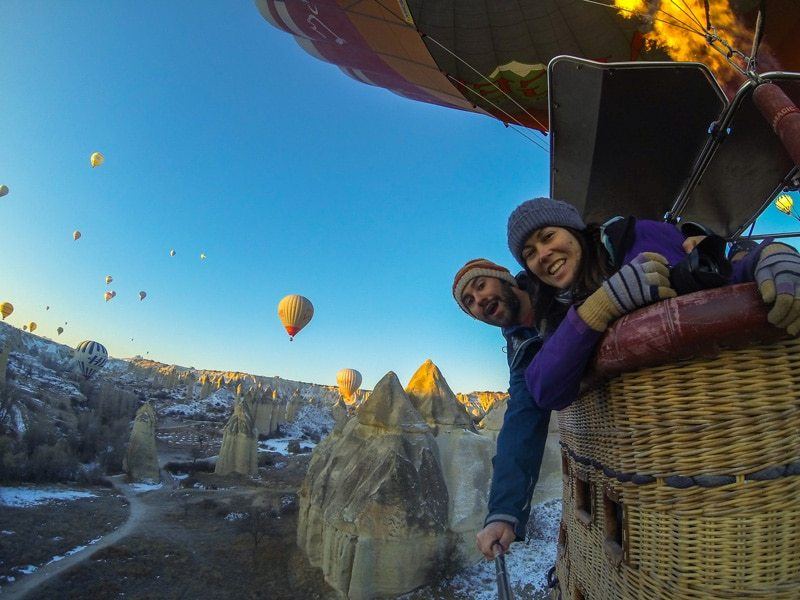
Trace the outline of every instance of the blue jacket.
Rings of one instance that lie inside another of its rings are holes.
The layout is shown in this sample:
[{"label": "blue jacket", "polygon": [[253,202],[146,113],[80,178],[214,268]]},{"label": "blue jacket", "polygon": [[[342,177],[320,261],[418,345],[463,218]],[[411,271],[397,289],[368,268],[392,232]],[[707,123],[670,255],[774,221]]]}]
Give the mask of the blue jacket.
[{"label": "blue jacket", "polygon": [[527,389],[525,381],[525,370],[542,345],[542,340],[535,328],[517,326],[502,329],[506,340],[510,377],[509,398],[503,424],[497,440],[496,454],[493,460],[493,472],[486,524],[496,521],[505,521],[513,524],[518,540],[524,540],[526,525],[529,517],[531,500],[540,469],[547,436],[550,410],[537,407]]}]

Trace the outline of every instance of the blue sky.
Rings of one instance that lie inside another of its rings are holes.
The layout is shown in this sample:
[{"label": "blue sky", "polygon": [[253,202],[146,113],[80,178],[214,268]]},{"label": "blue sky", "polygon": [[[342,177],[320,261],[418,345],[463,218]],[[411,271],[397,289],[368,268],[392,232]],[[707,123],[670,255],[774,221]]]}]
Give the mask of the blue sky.
[{"label": "blue sky", "polygon": [[[352,81],[334,67],[309,57],[289,36],[271,27],[249,1],[35,2],[5,0],[0,8],[0,177],[12,192],[0,201],[4,230],[0,243],[0,296],[17,307],[8,321],[17,326],[36,320],[41,335],[56,338],[55,328],[68,322],[58,340],[73,346],[85,338],[101,341],[117,358],[141,354],[160,361],[194,367],[237,370],[333,385],[338,368],[358,368],[368,389],[391,369],[405,382],[427,357],[436,362],[455,391],[507,388],[507,372],[499,331],[466,318],[449,296],[453,273],[469,258],[483,256],[512,266],[504,238],[507,214],[523,199],[548,193],[548,155],[494,119],[418,103]],[[305,295],[315,304],[315,320],[290,343],[276,316],[277,301],[290,292]],[[99,149],[107,160],[98,170],[89,168],[89,155]],[[791,230],[788,218],[774,214],[774,223]],[[110,287],[118,296],[106,304],[101,295]],[[109,273],[116,279],[107,289],[103,279]],[[149,298],[139,303],[138,290],[146,290]],[[71,238],[75,228],[84,236],[76,243]]]}]

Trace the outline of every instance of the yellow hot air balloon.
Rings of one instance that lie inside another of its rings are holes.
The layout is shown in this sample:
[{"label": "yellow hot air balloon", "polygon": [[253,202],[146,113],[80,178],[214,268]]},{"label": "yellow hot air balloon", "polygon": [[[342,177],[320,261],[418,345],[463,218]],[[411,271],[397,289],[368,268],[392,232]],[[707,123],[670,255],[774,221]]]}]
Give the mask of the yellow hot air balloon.
[{"label": "yellow hot air balloon", "polygon": [[37,328],[37,324],[34,322],[30,322],[28,326],[29,331],[32,332],[36,330]]},{"label": "yellow hot air balloon", "polygon": [[81,236],[81,232],[77,230],[76,229],[73,233],[73,238],[76,242]]},{"label": "yellow hot air balloon", "polygon": [[57,334],[60,335],[62,334],[64,330],[63,327],[59,326],[57,329]]},{"label": "yellow hot air balloon", "polygon": [[144,300],[147,295],[148,294],[144,291],[140,291],[139,293],[139,297],[140,301]]},{"label": "yellow hot air balloon", "polygon": [[0,306],[0,312],[3,320],[11,314],[14,310],[13,305],[9,302],[3,302]]},{"label": "yellow hot air balloon", "polygon": [[290,337],[291,342],[294,336],[310,321],[314,313],[313,304],[306,298],[299,295],[288,295],[281,300],[278,305],[278,315],[282,323]]},{"label": "yellow hot air balloon", "polygon": [[353,394],[357,391],[361,384],[362,378],[361,374],[357,370],[346,368],[337,372],[336,379],[339,390],[343,397],[349,402],[351,402]]},{"label": "yellow hot air balloon", "polygon": [[104,155],[99,152],[93,152],[90,157],[90,163],[92,168],[98,167],[104,163]]},{"label": "yellow hot air balloon", "polygon": [[7,195],[9,193],[9,189],[8,186],[3,184],[4,185],[0,185],[0,197]]},{"label": "yellow hot air balloon", "polygon": [[105,278],[105,282],[106,284],[110,284],[113,280],[113,278],[111,275],[107,275]]},{"label": "yellow hot air balloon", "polygon": [[775,207],[781,212],[787,215],[792,216],[793,203],[793,198],[788,194],[781,194],[775,201]]},{"label": "yellow hot air balloon", "polygon": [[176,251],[173,249],[171,249],[169,253],[170,256],[173,257],[176,255]]}]

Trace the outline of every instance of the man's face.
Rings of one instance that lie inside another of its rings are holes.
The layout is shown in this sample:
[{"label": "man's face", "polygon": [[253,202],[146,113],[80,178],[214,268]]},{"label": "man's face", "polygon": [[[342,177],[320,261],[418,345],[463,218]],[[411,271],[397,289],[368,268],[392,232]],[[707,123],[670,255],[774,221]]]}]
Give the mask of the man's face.
[{"label": "man's face", "polygon": [[461,297],[462,302],[476,319],[491,325],[501,327],[515,326],[519,322],[520,302],[509,283],[494,277],[480,276],[471,280],[465,287]]}]

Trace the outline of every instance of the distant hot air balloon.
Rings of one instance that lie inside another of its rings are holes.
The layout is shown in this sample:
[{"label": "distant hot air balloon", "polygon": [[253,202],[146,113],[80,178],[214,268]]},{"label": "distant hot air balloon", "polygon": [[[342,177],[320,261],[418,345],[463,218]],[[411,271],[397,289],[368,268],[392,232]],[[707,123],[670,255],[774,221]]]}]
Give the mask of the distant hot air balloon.
[{"label": "distant hot air balloon", "polygon": [[27,327],[28,329],[27,325],[23,325],[23,331],[27,331]]},{"label": "distant hot air balloon", "polygon": [[781,212],[789,216],[793,216],[792,212],[793,208],[793,198],[788,194],[782,194],[776,199],[774,203],[776,208]]},{"label": "distant hot air balloon", "polygon": [[73,233],[73,238],[76,242],[81,236],[81,232],[77,230],[76,229]]},{"label": "distant hot air balloon", "polygon": [[47,309],[49,312],[49,308],[50,308],[48,304],[46,307],[46,311]]},{"label": "distant hot air balloon", "polygon": [[107,302],[112,299],[115,295],[116,294],[112,291],[106,291],[104,294],[104,298],[106,302]]},{"label": "distant hot air balloon", "polygon": [[0,312],[3,320],[11,314],[14,310],[13,305],[9,302],[3,302],[0,306]]},{"label": "distant hot air balloon", "polygon": [[173,257],[176,255],[176,251],[173,249],[171,249],[169,253],[170,256]]},{"label": "distant hot air balloon", "polygon": [[88,379],[104,366],[108,358],[108,354],[106,348],[97,342],[87,340],[80,343],[75,349],[74,356],[82,374]]},{"label": "distant hot air balloon", "polygon": [[282,323],[290,337],[291,342],[294,336],[310,321],[314,313],[313,304],[306,298],[299,295],[288,295],[281,300],[278,305],[278,315]]},{"label": "distant hot air balloon", "polygon": [[140,301],[144,300],[147,295],[148,294],[144,291],[140,291],[139,293],[139,297]]},{"label": "distant hot air balloon", "polygon": [[98,167],[104,163],[104,155],[99,152],[93,152],[90,157],[90,163],[92,168]]},{"label": "distant hot air balloon", "polygon": [[106,284],[110,284],[113,280],[113,278],[111,275],[107,275],[105,278],[105,282]]},{"label": "distant hot air balloon", "polygon": [[7,195],[9,193],[9,189],[8,186],[3,184],[4,185],[0,185],[0,197]]},{"label": "distant hot air balloon", "polygon": [[201,253],[200,255],[200,259],[203,260],[205,260],[207,257],[205,253]]},{"label": "distant hot air balloon", "polygon": [[341,394],[346,400],[350,401],[354,393],[357,391],[361,384],[362,378],[361,374],[356,370],[348,368],[338,370],[336,377],[337,385]]},{"label": "distant hot air balloon", "polygon": [[62,334],[64,330],[63,327],[59,326],[57,329],[57,334],[60,335]]},{"label": "distant hot air balloon", "polygon": [[31,332],[35,331],[37,328],[37,324],[34,322],[30,322],[28,326],[28,330]]}]

